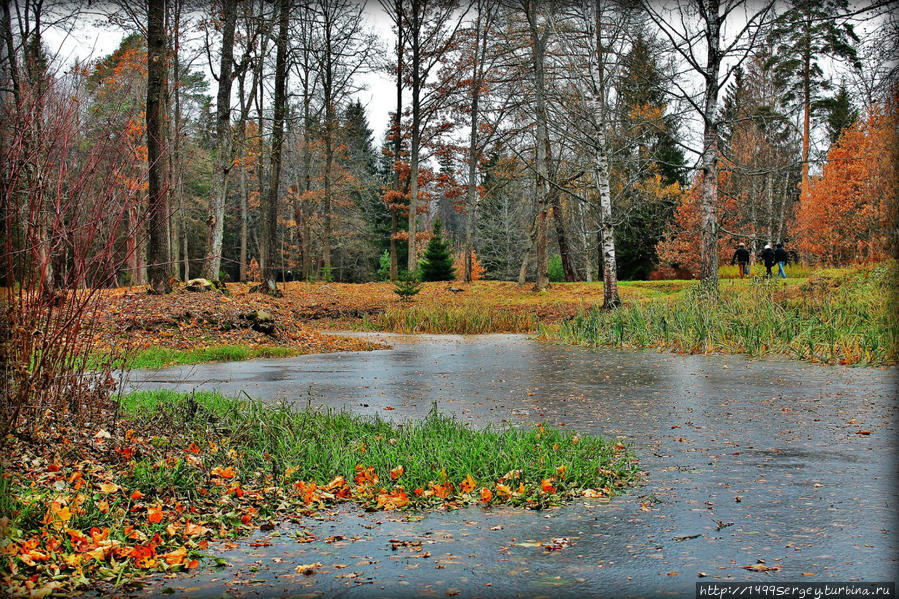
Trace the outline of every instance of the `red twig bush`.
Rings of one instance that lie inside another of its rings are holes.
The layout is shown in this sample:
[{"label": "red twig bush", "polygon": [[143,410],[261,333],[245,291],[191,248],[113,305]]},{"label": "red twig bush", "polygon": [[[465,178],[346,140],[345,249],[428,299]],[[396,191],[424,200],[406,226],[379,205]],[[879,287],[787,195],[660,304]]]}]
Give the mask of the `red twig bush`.
[{"label": "red twig bush", "polygon": [[142,187],[122,182],[134,180],[133,156],[128,139],[109,122],[99,121],[84,105],[82,77],[77,73],[59,79],[49,75],[37,86],[20,85],[15,102],[5,103],[0,120],[0,193],[2,200],[2,253],[0,267],[4,321],[0,328],[0,394],[0,430],[3,440],[11,433],[34,438],[62,423],[81,424],[100,414],[113,383],[109,366],[88,370],[93,337],[93,316],[99,297],[96,289],[114,284],[116,273],[128,256],[121,239],[137,232],[125,230],[128,212],[137,202]]}]

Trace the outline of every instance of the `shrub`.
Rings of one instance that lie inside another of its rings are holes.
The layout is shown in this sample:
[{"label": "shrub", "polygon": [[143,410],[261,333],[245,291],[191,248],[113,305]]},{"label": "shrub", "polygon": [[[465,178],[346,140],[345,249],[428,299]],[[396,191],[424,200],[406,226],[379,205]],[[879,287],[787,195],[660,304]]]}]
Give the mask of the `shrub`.
[{"label": "shrub", "polygon": [[431,238],[424,253],[420,266],[420,276],[422,281],[451,281],[455,279],[455,271],[453,265],[453,258],[449,241],[442,239],[442,224],[438,217],[434,222]]},{"label": "shrub", "polygon": [[417,279],[417,274],[408,271],[404,271],[398,275],[398,279],[394,284],[394,292],[399,296],[401,300],[409,301],[420,292],[422,285]]},{"label": "shrub", "polygon": [[548,277],[550,282],[564,282],[565,280],[564,271],[562,265],[561,257],[559,254],[555,254],[548,260]]},{"label": "shrub", "polygon": [[390,255],[389,250],[384,250],[384,251],[379,258],[379,267],[377,272],[378,280],[381,281],[388,281],[390,277]]}]

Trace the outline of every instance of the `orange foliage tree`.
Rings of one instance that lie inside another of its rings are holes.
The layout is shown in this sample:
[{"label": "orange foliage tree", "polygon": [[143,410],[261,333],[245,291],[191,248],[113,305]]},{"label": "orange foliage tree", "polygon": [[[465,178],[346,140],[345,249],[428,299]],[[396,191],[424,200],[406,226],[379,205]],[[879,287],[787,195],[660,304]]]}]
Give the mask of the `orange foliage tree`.
[{"label": "orange foliage tree", "polygon": [[[674,220],[670,231],[657,246],[657,252],[661,266],[689,272],[694,277],[700,273],[701,236],[700,207],[700,199],[702,191],[701,176],[697,176],[690,187],[680,193],[679,202],[675,211]],[[718,264],[730,262],[737,239],[726,231],[736,231],[737,227],[735,219],[738,212],[735,208],[740,198],[722,195],[717,199],[717,219],[722,232],[718,246]],[[719,162],[718,177],[719,190],[727,185],[730,175],[726,163]]]},{"label": "orange foliage tree", "polygon": [[871,107],[865,117],[846,129],[828,153],[822,175],[813,180],[808,198],[801,203],[793,230],[803,257],[809,261],[831,265],[882,260],[897,246],[897,228],[896,200],[899,189],[897,166],[899,159],[899,136],[897,132],[899,110],[899,86],[888,106],[878,105]]},{"label": "orange foliage tree", "polygon": [[[486,269],[476,255],[475,251],[471,249],[471,281],[482,280],[486,274]],[[454,267],[457,281],[464,281],[464,252],[460,252],[455,255],[453,268]]]}]

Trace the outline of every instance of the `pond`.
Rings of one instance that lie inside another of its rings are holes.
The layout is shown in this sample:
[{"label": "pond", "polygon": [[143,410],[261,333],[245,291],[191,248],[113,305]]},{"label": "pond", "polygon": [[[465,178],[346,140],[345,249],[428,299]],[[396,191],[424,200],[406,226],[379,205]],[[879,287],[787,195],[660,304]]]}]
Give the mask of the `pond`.
[{"label": "pond", "polygon": [[[630,441],[649,477],[627,495],[607,502],[584,500],[544,512],[476,508],[416,515],[364,511],[345,505],[301,527],[286,525],[273,532],[259,532],[222,554],[229,568],[204,567],[172,579],[157,576],[137,595],[154,596],[162,590],[198,597],[240,596],[461,597],[694,596],[696,581],[895,581],[897,577],[897,399],[895,369],[825,366],[773,359],[748,360],[740,356],[691,356],[559,346],[512,335],[456,336],[375,335],[393,345],[392,349],[184,367],[130,373],[131,388],[204,389],[265,400],[344,409],[396,421],[421,418],[434,406],[478,427],[489,423],[531,426],[537,422]],[[314,575],[297,573],[297,564],[322,563]],[[741,567],[759,563],[774,569],[762,574]]]}]

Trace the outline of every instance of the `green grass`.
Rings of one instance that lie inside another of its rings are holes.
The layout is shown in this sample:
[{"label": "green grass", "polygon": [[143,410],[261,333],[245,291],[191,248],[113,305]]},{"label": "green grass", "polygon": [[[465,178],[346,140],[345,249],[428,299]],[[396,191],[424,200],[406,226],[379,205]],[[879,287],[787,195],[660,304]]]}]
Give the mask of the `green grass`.
[{"label": "green grass", "polygon": [[[784,269],[788,278],[785,280],[796,279],[805,279],[820,273],[822,269],[817,269],[805,263],[793,263],[785,265]],[[736,265],[724,264],[719,267],[719,278],[724,279],[739,279],[738,267]],[[752,264],[750,275],[754,277],[764,276],[766,272],[765,266],[761,263]],[[776,263],[772,270],[775,275],[779,272]]]},{"label": "green grass", "polygon": [[797,283],[761,279],[722,282],[719,296],[714,296],[695,283],[678,294],[624,306],[614,311],[590,310],[564,322],[558,328],[541,330],[543,337],[568,343],[633,348],[664,348],[682,352],[708,352],[745,353],[749,355],[781,354],[800,359],[857,364],[888,364],[896,361],[899,344],[899,322],[893,301],[896,282],[895,264],[891,262],[853,270],[825,271],[791,289]]},{"label": "green grass", "polygon": [[533,313],[519,312],[481,305],[467,304],[462,306],[424,305],[411,305],[402,309],[392,308],[370,318],[364,317],[359,327],[363,330],[385,331],[402,333],[455,334],[519,333],[534,332],[537,326],[537,318]]},{"label": "green grass", "polygon": [[[212,393],[180,394],[167,391],[136,392],[121,399],[124,415],[142,429],[181,430],[201,448],[215,444],[219,452],[205,457],[204,469],[233,464],[240,473],[242,485],[270,483],[290,471],[289,481],[314,481],[321,485],[340,475],[352,481],[358,463],[375,469],[383,486],[391,486],[390,470],[403,465],[405,473],[394,483],[403,486],[413,499],[411,490],[449,481],[457,485],[469,475],[481,486],[493,488],[497,481],[512,470],[522,471],[513,484],[525,483],[527,490],[518,503],[531,505],[535,502],[559,500],[537,492],[541,480],[553,478],[560,494],[581,489],[609,489],[611,494],[635,481],[639,472],[632,454],[616,441],[549,428],[516,429],[511,427],[475,429],[434,409],[425,419],[397,425],[383,420],[327,410],[303,409],[231,399]],[[158,468],[152,460],[136,462],[126,486],[162,493],[189,489],[196,484],[195,476],[178,467]],[[558,467],[565,465],[565,479],[559,478]]]},{"label": "green grass", "polygon": [[[182,350],[160,347],[152,347],[136,352],[117,361],[114,367],[141,368],[155,369],[176,365],[187,365],[207,362],[226,361],[240,361],[259,358],[287,357],[297,355],[301,352],[293,348],[272,346],[222,345],[186,350]],[[98,357],[89,362],[89,367],[97,367],[104,358]]]}]

